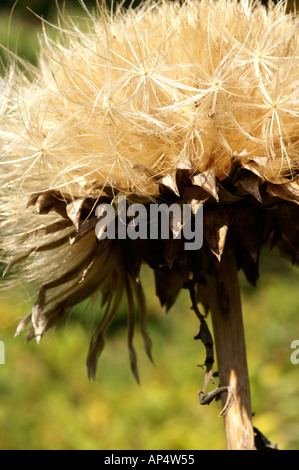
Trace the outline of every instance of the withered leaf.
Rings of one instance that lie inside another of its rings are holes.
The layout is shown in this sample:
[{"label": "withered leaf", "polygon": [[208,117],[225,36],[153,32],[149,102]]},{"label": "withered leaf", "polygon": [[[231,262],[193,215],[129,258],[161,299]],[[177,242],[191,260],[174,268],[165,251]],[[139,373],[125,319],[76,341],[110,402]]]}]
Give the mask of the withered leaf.
[{"label": "withered leaf", "polygon": [[139,374],[137,364],[137,355],[135,349],[133,345],[134,332],[135,328],[135,319],[136,321],[135,315],[134,302],[132,290],[130,282],[130,278],[126,277],[126,289],[128,305],[128,341],[129,357],[131,369],[134,376],[138,384],[140,383]]},{"label": "withered leaf", "polygon": [[67,194],[61,195],[63,194],[55,190],[51,190],[40,193],[33,194],[29,199],[27,203],[26,207],[33,205],[35,205],[36,211],[40,214],[46,214],[53,210],[63,217],[67,219],[66,208],[66,203],[71,201],[71,196]]},{"label": "withered leaf", "polygon": [[193,166],[189,156],[188,155],[184,155],[186,156],[182,157],[177,161],[176,166],[177,169],[188,170],[192,170],[193,168]]},{"label": "withered leaf", "polygon": [[201,187],[203,189],[210,194],[218,201],[219,201],[218,192],[218,186],[216,178],[216,170],[213,166],[213,168],[207,170],[192,177],[191,180],[193,185]]},{"label": "withered leaf", "polygon": [[67,204],[66,211],[69,218],[72,222],[77,230],[79,229],[81,213],[83,205],[85,200],[84,198],[80,198],[73,201]]},{"label": "withered leaf", "polygon": [[277,220],[278,226],[282,233],[284,233],[286,238],[288,239],[291,246],[295,251],[299,251],[299,207],[296,205],[288,203],[281,203],[278,205],[277,216]]},{"label": "withered leaf", "polygon": [[183,247],[183,240],[181,239],[177,239],[169,238],[169,239],[161,241],[163,248],[165,259],[169,268],[171,268],[174,261],[178,253]]},{"label": "withered leaf", "polygon": [[289,241],[284,234],[283,235],[277,244],[277,246],[280,252],[280,254],[290,261],[293,264],[299,265],[299,249],[295,250],[291,245]]},{"label": "withered leaf", "polygon": [[93,231],[98,221],[98,217],[93,216],[83,222],[77,232],[73,232],[69,237],[69,241],[70,245],[74,245],[76,243],[89,233],[92,229]]},{"label": "withered leaf", "polygon": [[22,234],[17,235],[14,239],[16,243],[20,244],[29,239],[33,237],[37,238],[63,230],[68,227],[71,226],[71,222],[69,220],[65,219],[61,219],[57,221],[44,227],[39,228]]},{"label": "withered leaf", "polygon": [[180,195],[177,184],[176,177],[176,171],[169,173],[161,178],[160,178],[155,182],[169,189],[176,195],[179,197]]},{"label": "withered leaf", "polygon": [[243,197],[231,193],[228,189],[223,186],[225,185],[218,184],[218,189],[219,203],[223,206],[229,206],[237,203],[241,201],[242,201]]},{"label": "withered leaf", "polygon": [[204,211],[204,219],[203,224],[204,236],[210,249],[215,256],[220,260],[225,246],[226,238],[229,226],[229,214],[227,210],[223,209],[219,210],[208,210]]},{"label": "withered leaf", "polygon": [[281,184],[277,184],[269,183],[267,186],[267,192],[273,197],[277,198],[297,204],[299,204],[299,176],[288,182]]},{"label": "withered leaf", "polygon": [[140,321],[140,328],[143,340],[145,351],[150,361],[154,363],[152,355],[152,341],[149,335],[147,327],[147,313],[145,301],[145,297],[144,293],[140,284],[136,282],[132,279],[132,285],[134,294],[137,304]]},{"label": "withered leaf", "polygon": [[92,337],[86,361],[87,372],[88,374],[88,378],[91,379],[95,380],[97,366],[98,360],[105,346],[105,342],[103,333],[98,333]]},{"label": "withered leaf", "polygon": [[126,270],[135,280],[137,282],[139,282],[139,278],[140,270],[143,259],[143,257],[146,241],[141,239],[132,240],[128,238],[125,240],[119,240],[122,256]]},{"label": "withered leaf", "polygon": [[30,323],[31,319],[31,313],[29,313],[26,317],[22,319],[20,323],[18,325],[14,336],[16,337],[17,336],[22,333],[28,324]]},{"label": "withered leaf", "polygon": [[239,157],[234,160],[231,170],[232,173],[236,172],[235,179],[238,179],[239,172],[245,169],[254,174],[263,180],[264,178],[265,168],[269,160],[268,157],[264,157],[252,156],[248,157]]},{"label": "withered leaf", "polygon": [[238,237],[231,237],[235,239],[233,239],[233,243],[237,266],[238,270],[242,269],[249,283],[255,286],[257,281],[259,277],[259,269],[258,262],[255,262],[248,252],[244,247],[242,243]]},{"label": "withered leaf", "polygon": [[262,211],[250,204],[242,204],[234,210],[231,222],[231,226],[238,235],[245,249],[252,258],[254,262],[257,262],[261,247],[264,242],[263,235],[264,237],[264,228],[266,221],[266,219]]},{"label": "withered leaf", "polygon": [[165,259],[163,247],[161,241],[156,239],[147,239],[144,248],[144,253],[143,258],[146,263],[153,269],[159,268],[159,267],[168,265]]},{"label": "withered leaf", "polygon": [[34,252],[35,248],[32,248],[25,253],[15,258],[11,261],[9,263],[6,267],[2,275],[3,276],[4,276],[10,272],[11,270],[15,265],[24,261]]},{"label": "withered leaf", "polygon": [[242,196],[243,195],[251,194],[252,195],[261,203],[262,203],[262,199],[259,187],[260,187],[260,180],[258,176],[246,170],[243,170],[240,175],[240,178],[235,182],[235,186],[239,189],[238,190],[237,194]]},{"label": "withered leaf", "polygon": [[156,293],[160,300],[161,306],[165,306],[167,311],[171,308],[175,301],[181,289],[185,283],[188,278],[188,274],[187,270],[183,272],[177,269],[174,265],[171,270],[167,267],[162,267],[155,270]]},{"label": "withered leaf", "polygon": [[196,299],[198,303],[201,303],[204,309],[206,317],[208,315],[210,308],[210,297],[209,293],[208,288],[205,281],[204,283],[203,280],[201,282],[197,282],[196,285]]},{"label": "withered leaf", "polygon": [[200,187],[198,186],[187,186],[184,190],[183,194],[183,198],[186,203],[190,205],[192,213],[195,214],[198,209],[198,204],[203,204],[208,201],[211,197],[211,195],[206,191]]}]

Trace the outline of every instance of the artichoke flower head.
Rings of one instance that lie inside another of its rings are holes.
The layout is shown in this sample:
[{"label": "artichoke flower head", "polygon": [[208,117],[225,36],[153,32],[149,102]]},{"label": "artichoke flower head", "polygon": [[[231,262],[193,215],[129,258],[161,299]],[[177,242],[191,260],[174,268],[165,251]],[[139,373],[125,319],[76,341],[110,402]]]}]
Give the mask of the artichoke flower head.
[{"label": "artichoke flower head", "polygon": [[[137,359],[133,344],[135,316],[138,312],[146,351],[151,359],[151,341],[147,331],[145,299],[139,277],[141,263],[146,263],[154,270],[157,295],[168,310],[190,277],[195,278],[197,299],[209,310],[205,293],[205,275],[216,270],[226,244],[233,248],[239,269],[243,270],[252,285],[257,281],[259,253],[265,242],[276,246],[295,263],[299,261],[299,43],[299,21],[294,14],[286,14],[286,3],[264,6],[252,0],[187,0],[183,3],[161,0],[157,2],[145,1],[136,9],[118,9],[114,14],[104,8],[92,13],[81,3],[88,16],[88,28],[83,30],[70,18],[60,16],[55,40],[51,39],[45,23],[37,67],[12,56],[6,75],[1,81],[0,112],[1,247],[3,261],[7,264],[3,286],[22,282],[37,290],[32,312],[18,325],[17,335],[28,327],[28,339],[40,340],[46,331],[60,322],[70,308],[96,293],[101,293],[102,317],[92,337],[87,359],[88,374],[94,378],[98,359],[103,349],[107,331],[116,314],[123,297],[127,297],[129,355],[133,373],[138,381]],[[120,197],[130,204],[141,203],[149,210],[150,204],[189,204],[195,218],[197,205],[203,205],[203,244],[201,250],[189,251],[184,249],[184,239],[122,239],[118,237],[100,240],[96,235],[97,207],[101,204],[111,205],[118,214]]]}]

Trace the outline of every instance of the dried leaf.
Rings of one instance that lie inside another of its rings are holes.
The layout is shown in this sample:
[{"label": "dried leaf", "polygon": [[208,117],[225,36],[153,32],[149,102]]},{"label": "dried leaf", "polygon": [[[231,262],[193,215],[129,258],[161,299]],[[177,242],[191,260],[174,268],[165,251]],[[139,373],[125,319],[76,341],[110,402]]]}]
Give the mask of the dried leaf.
[{"label": "dried leaf", "polygon": [[204,219],[203,224],[204,236],[211,251],[217,258],[219,262],[225,246],[225,245],[229,224],[229,216],[227,210],[210,210],[208,211],[204,211]]},{"label": "dried leaf", "polygon": [[288,240],[291,246],[295,251],[299,251],[299,208],[297,205],[286,203],[280,203],[278,206],[277,215],[277,219],[278,227]]},{"label": "dried leaf", "polygon": [[179,197],[180,195],[177,185],[176,176],[176,171],[169,173],[156,181],[156,183],[165,187],[168,189],[170,189],[173,193]]},{"label": "dried leaf", "polygon": [[152,355],[152,341],[148,333],[147,328],[147,313],[146,309],[144,292],[139,284],[133,281],[132,280],[132,284],[135,297],[137,303],[140,320],[140,328],[143,340],[146,353],[150,360],[154,363]]},{"label": "dried leaf", "polygon": [[202,279],[196,283],[196,299],[197,303],[201,303],[204,309],[206,317],[208,315],[210,308],[210,296],[208,290],[208,288],[204,279]]},{"label": "dried leaf", "polygon": [[[267,164],[268,166],[269,158],[267,157],[252,156],[248,157],[242,157],[236,158],[233,164],[231,169],[231,173],[242,171],[244,169],[254,174],[263,180],[265,180],[264,175]],[[237,176],[234,178],[239,179]]]},{"label": "dried leaf", "polygon": [[246,170],[243,170],[239,176],[241,177],[235,182],[235,186],[239,189],[238,190],[237,194],[242,196],[243,195],[247,195],[248,193],[252,195],[261,203],[262,203],[262,199],[259,187],[260,187],[260,181],[259,177],[252,173]]},{"label": "dried leaf", "polygon": [[183,194],[183,198],[186,203],[190,205],[192,213],[196,214],[199,205],[204,203],[208,201],[211,197],[211,195],[203,189],[201,187],[195,186],[187,186],[184,190]]},{"label": "dried leaf", "polygon": [[198,186],[200,187],[213,196],[216,201],[219,201],[218,192],[218,186],[216,178],[216,170],[213,166],[213,168],[206,170],[206,171],[192,177],[191,180],[193,185]]},{"label": "dried leaf", "polygon": [[178,254],[178,253],[183,247],[183,243],[184,243],[182,239],[176,239],[170,238],[167,240],[162,240],[161,242],[163,247],[165,259],[169,268],[171,268],[175,259]]},{"label": "dried leaf", "polygon": [[230,191],[220,184],[218,184],[218,189],[219,203],[223,206],[230,206],[239,202],[243,200],[244,198],[235,194],[232,194]]},{"label": "dried leaf", "polygon": [[184,155],[186,156],[180,158],[176,164],[176,168],[178,169],[185,170],[193,170],[193,165],[191,161],[189,156],[188,155]]},{"label": "dried leaf", "polygon": [[82,282],[82,275],[80,279],[80,273],[84,269],[86,269],[86,265],[89,265],[91,259],[95,258],[97,254],[97,253],[88,256],[82,261],[78,264],[73,267],[73,268],[57,278],[43,285],[40,290],[36,301],[32,309],[32,323],[36,331],[38,330],[39,326],[39,321],[41,317],[46,301],[46,295],[47,291],[65,284],[74,279],[77,278],[77,282],[79,282],[79,278]]},{"label": "dried leaf", "polygon": [[126,289],[128,304],[128,344],[130,364],[132,372],[138,384],[140,383],[139,375],[138,371],[137,362],[137,357],[136,352],[133,345],[134,332],[135,328],[135,313],[134,306],[133,295],[130,283],[130,278],[129,280],[127,276],[126,281]]},{"label": "dried leaf", "polygon": [[80,227],[79,230],[69,235],[69,241],[70,245],[74,245],[76,243],[89,233],[92,229],[93,231],[98,221],[98,217],[93,216],[83,222]]},{"label": "dried leaf", "polygon": [[46,214],[53,210],[55,211],[63,217],[67,219],[66,208],[66,203],[71,201],[71,196],[67,194],[62,195],[59,191],[50,190],[52,191],[47,191],[40,193],[33,194],[29,199],[26,207],[33,205],[35,205],[36,211],[40,214]]},{"label": "dried leaf", "polygon": [[45,296],[46,290],[42,285],[42,287],[39,292],[37,299],[32,308],[31,317],[32,323],[35,330],[36,333],[39,325],[39,321],[41,317],[44,308],[45,302]]},{"label": "dried leaf", "polygon": [[62,302],[56,305],[44,313],[39,317],[38,322],[36,326],[33,325],[34,331],[34,337],[37,343],[39,344],[45,332],[49,329],[61,322],[61,321],[65,315],[68,306],[66,301],[62,301]]},{"label": "dried leaf", "polygon": [[95,380],[97,366],[98,360],[103,350],[104,350],[105,342],[103,333],[99,333],[99,334],[93,336],[91,340],[88,355],[86,360],[86,364],[88,376],[89,379],[91,379]]},{"label": "dried leaf", "polygon": [[72,222],[77,230],[79,229],[81,213],[85,198],[80,198],[82,199],[77,199],[67,204],[66,211],[69,218]]},{"label": "dried leaf", "polygon": [[57,248],[68,242],[70,237],[75,233],[73,232],[70,234],[69,234],[51,242],[36,247],[35,250],[37,252],[49,251]]},{"label": "dried leaf", "polygon": [[270,195],[271,196],[277,198],[297,204],[299,204],[299,177],[297,177],[292,180],[286,183],[282,184],[277,184],[269,183],[267,186],[267,191]]},{"label": "dried leaf", "polygon": [[175,301],[181,289],[185,283],[188,278],[188,272],[183,273],[178,270],[174,265],[171,270],[167,267],[162,267],[155,270],[156,293],[160,300],[161,306],[166,306],[167,311],[171,308]]},{"label": "dried leaf", "polygon": [[141,265],[143,260],[143,256],[145,247],[145,240],[139,239],[133,240],[129,239],[123,240],[119,240],[122,256],[126,270],[134,279],[137,282],[139,282],[139,277]]},{"label": "dried leaf", "polygon": [[238,235],[244,247],[255,262],[257,262],[261,247],[264,242],[263,238],[266,221],[265,215],[256,207],[248,204],[239,206],[233,213],[231,224],[231,226]]},{"label": "dried leaf", "polygon": [[259,277],[259,269],[258,262],[255,262],[248,252],[244,247],[239,237],[234,237],[232,234],[232,241],[236,258],[236,261],[238,270],[242,269],[249,283],[255,286],[257,281]]},{"label": "dried leaf", "polygon": [[86,362],[88,374],[89,378],[95,379],[95,376],[97,365],[98,360],[103,350],[105,342],[104,343],[104,338],[109,327],[113,321],[118,310],[123,295],[125,284],[125,276],[119,275],[114,277],[114,289],[110,288],[110,294],[105,312],[98,326],[96,331],[91,340],[88,354]]},{"label": "dried leaf", "polygon": [[152,239],[148,239],[145,244],[144,249],[144,253],[143,258],[146,263],[153,269],[168,265],[165,259],[164,252],[162,244],[160,240]]},{"label": "dried leaf", "polygon": [[33,237],[37,237],[35,238],[41,237],[63,230],[68,227],[71,226],[71,222],[66,219],[62,219],[55,222],[44,227],[39,228],[32,231],[17,235],[14,237],[14,241],[18,244],[20,244],[29,239]]},{"label": "dried leaf", "polygon": [[277,246],[280,252],[280,254],[290,261],[293,264],[299,265],[299,250],[296,251],[291,245],[289,241],[286,237],[287,236],[283,235],[277,244]]},{"label": "dried leaf", "polygon": [[3,277],[8,273],[9,273],[14,266],[19,263],[22,262],[28,258],[35,250],[35,248],[32,248],[25,253],[12,260],[6,267],[2,275]]},{"label": "dried leaf", "polygon": [[21,320],[21,321],[18,325],[14,336],[16,337],[17,336],[24,331],[24,330],[29,323],[30,323],[31,319],[31,313]]}]

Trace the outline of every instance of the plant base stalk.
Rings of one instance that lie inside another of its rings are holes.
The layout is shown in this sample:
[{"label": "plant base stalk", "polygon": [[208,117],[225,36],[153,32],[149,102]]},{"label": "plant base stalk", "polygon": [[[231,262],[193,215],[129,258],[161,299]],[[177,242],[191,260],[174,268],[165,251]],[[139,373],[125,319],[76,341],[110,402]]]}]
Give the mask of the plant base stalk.
[{"label": "plant base stalk", "polygon": [[[209,279],[210,304],[219,375],[221,386],[229,386],[233,388],[234,402],[224,417],[227,445],[227,450],[255,450],[252,420],[249,379],[247,364],[245,339],[242,316],[242,311],[240,291],[237,269],[233,251],[228,248],[224,250],[219,267],[218,279],[213,278]],[[223,406],[226,402],[226,392],[222,396]]]}]

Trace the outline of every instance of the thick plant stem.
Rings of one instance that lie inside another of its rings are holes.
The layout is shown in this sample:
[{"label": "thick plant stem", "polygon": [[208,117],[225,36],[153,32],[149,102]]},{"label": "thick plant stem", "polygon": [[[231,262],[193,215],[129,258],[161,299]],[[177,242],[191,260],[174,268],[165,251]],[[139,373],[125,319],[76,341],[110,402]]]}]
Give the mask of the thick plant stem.
[{"label": "thick plant stem", "polygon": [[[218,277],[209,279],[210,303],[219,374],[221,386],[231,386],[234,394],[234,402],[224,417],[227,445],[227,450],[255,450],[252,422],[250,391],[242,313],[240,290],[235,259],[233,250],[225,249],[219,267]],[[223,393],[222,400],[224,405],[227,397]]]}]

